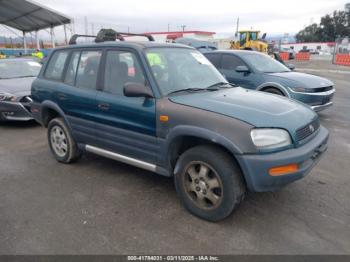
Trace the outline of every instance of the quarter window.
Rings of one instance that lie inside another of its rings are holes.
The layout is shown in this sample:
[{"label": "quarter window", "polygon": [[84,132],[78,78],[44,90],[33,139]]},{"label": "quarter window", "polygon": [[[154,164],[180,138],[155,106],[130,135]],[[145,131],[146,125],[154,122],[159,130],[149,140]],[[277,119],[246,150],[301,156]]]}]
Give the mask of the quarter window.
[{"label": "quarter window", "polygon": [[107,51],[104,83],[104,91],[113,94],[119,95],[123,95],[123,90],[125,83],[130,82],[145,84],[145,78],[144,76],[137,58],[133,53],[126,51],[121,51],[113,50],[113,51]]},{"label": "quarter window", "polygon": [[232,55],[223,55],[222,58],[222,68],[226,70],[235,70],[237,66],[241,66],[245,65],[240,59]]},{"label": "quarter window", "polygon": [[74,85],[75,79],[76,74],[78,66],[80,54],[80,51],[76,52],[77,51],[73,52],[69,63],[64,82],[70,85]]},{"label": "quarter window", "polygon": [[97,80],[99,66],[102,52],[100,51],[83,51],[81,54],[77,72],[76,81],[76,86],[80,88],[91,89],[95,89]]},{"label": "quarter window", "polygon": [[45,78],[53,80],[60,80],[62,79],[62,75],[66,61],[66,60],[68,56],[68,51],[56,51],[53,55],[49,62],[49,63],[45,72]]}]

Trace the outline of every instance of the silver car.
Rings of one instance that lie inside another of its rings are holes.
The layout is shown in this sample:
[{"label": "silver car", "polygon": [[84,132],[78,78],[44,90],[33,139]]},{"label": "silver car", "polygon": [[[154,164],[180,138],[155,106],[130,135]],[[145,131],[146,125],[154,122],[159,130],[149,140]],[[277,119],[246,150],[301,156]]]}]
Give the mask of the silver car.
[{"label": "silver car", "polygon": [[39,73],[41,69],[41,64],[34,60],[29,58],[16,58],[12,59],[6,59],[0,60],[0,121],[27,121],[32,119],[30,108],[31,99],[30,96],[31,85],[33,81]]}]

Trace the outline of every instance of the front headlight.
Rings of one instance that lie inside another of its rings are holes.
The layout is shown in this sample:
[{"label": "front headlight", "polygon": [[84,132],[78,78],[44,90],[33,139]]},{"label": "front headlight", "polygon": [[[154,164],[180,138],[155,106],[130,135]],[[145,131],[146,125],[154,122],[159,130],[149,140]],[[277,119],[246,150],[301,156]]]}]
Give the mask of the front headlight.
[{"label": "front headlight", "polygon": [[0,101],[6,101],[15,102],[16,100],[16,96],[8,93],[0,93]]},{"label": "front headlight", "polygon": [[308,88],[300,87],[291,87],[291,88],[294,92],[303,93],[310,93],[313,91],[309,89]]},{"label": "front headlight", "polygon": [[289,134],[286,130],[282,129],[264,128],[256,128],[251,131],[251,137],[254,144],[257,148],[262,149],[273,149],[286,146],[291,145],[292,142]]}]

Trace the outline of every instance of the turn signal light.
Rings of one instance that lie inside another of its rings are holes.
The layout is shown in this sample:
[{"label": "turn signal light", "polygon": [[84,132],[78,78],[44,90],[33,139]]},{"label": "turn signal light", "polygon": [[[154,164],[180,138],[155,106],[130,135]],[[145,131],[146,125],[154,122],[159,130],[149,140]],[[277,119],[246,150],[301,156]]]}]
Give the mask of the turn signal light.
[{"label": "turn signal light", "polygon": [[270,169],[269,170],[269,175],[274,176],[286,175],[287,174],[296,172],[300,169],[299,168],[297,164],[291,164],[282,166],[276,167],[274,167]]},{"label": "turn signal light", "polygon": [[169,121],[169,117],[166,115],[160,115],[160,121],[163,122],[168,122]]}]

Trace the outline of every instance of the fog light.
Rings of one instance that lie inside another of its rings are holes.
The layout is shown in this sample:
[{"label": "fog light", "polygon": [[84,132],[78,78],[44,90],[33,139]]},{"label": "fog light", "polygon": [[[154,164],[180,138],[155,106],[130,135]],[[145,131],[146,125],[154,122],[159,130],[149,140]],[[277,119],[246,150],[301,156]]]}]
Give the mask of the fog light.
[{"label": "fog light", "polygon": [[277,176],[284,175],[296,172],[300,169],[299,168],[297,164],[291,164],[282,166],[276,167],[274,167],[270,169],[269,170],[269,175],[273,176]]}]

